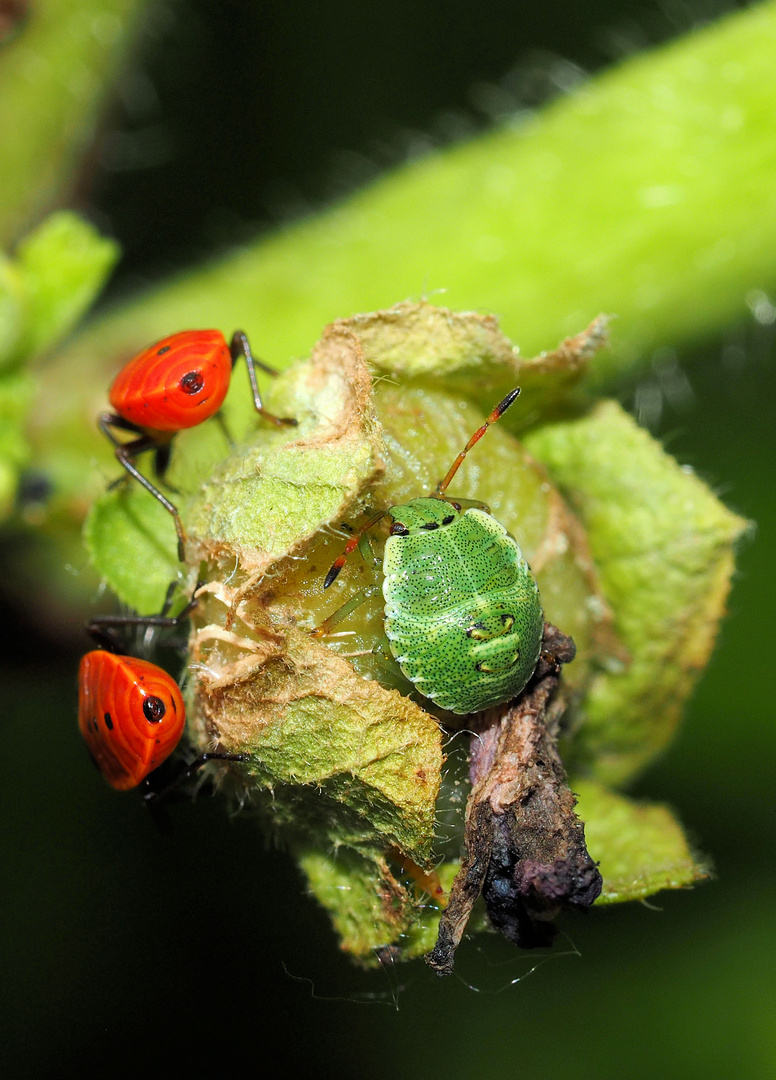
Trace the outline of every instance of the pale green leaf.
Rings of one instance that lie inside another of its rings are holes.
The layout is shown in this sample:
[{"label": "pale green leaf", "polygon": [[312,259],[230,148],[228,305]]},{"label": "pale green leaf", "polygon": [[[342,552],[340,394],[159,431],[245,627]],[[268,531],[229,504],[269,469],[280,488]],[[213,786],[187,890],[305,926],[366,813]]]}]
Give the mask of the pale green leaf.
[{"label": "pale green leaf", "polygon": [[727,509],[691,469],[680,466],[660,445],[614,402],[603,402],[581,419],[544,426],[527,437],[527,445],[539,457],[582,518],[605,596],[615,615],[615,627],[630,656],[629,661],[601,673],[593,684],[583,709],[585,719],[573,745],[574,759],[583,761],[607,782],[621,783],[629,778],[666,746],[679,722],[683,706],[711,652],[729,589],[733,566],[733,545],[748,524]]},{"label": "pale green leaf", "polygon": [[685,888],[707,878],[710,872],[708,863],[699,858],[690,848],[681,826],[667,806],[635,801],[591,781],[578,779],[571,783],[578,796],[578,812],[585,824],[587,846],[592,857],[599,862],[604,882],[603,891],[597,903],[604,904],[645,898],[663,889]]},{"label": "pale green leaf", "polygon": [[14,354],[18,360],[34,356],[48,348],[71,329],[93,302],[118,258],[119,250],[116,243],[101,236],[96,229],[73,213],[60,212],[50,216],[17,246],[16,259],[22,297],[24,329]]}]

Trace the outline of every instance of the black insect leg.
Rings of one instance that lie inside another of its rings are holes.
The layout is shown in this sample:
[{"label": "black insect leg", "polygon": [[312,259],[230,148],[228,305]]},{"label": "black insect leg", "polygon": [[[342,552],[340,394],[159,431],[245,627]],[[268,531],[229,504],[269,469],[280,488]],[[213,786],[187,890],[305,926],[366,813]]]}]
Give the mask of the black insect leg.
[{"label": "black insect leg", "polygon": [[217,421],[231,450],[234,450],[236,445],[223,415],[222,410],[219,410],[215,415],[214,419]]},{"label": "black insect leg", "polygon": [[167,442],[155,446],[154,461],[154,468],[156,475],[159,479],[164,479],[170,462],[172,446],[171,442]]},{"label": "black insect leg", "polygon": [[141,453],[152,449],[158,451],[160,445],[152,436],[140,433],[137,438],[123,444],[110,429],[116,427],[122,430],[138,432],[137,428],[113,414],[105,413],[100,416],[98,422],[100,429],[113,445],[116,457],[123,468],[163,505],[173,518],[178,539],[178,556],[180,561],[185,561],[185,549],[186,537],[178,511],[174,504],[162,494],[160,490],[138,470],[132,459]]},{"label": "black insect leg", "polygon": [[267,373],[274,376],[277,372],[261,361],[253,357],[248,339],[245,333],[241,331],[235,331],[230,344],[230,350],[233,367],[241,355],[245,358],[256,410],[263,418],[276,426],[296,426],[298,422],[295,418],[279,417],[265,409],[262,403],[255,370],[257,366]]},{"label": "black insect leg", "polygon": [[148,791],[143,795],[144,803],[149,806],[153,806],[166,797],[197,772],[207,763],[214,760],[244,762],[248,760],[248,755],[239,753],[205,752],[183,769],[173,781],[160,791]]},{"label": "black insect leg", "polygon": [[93,617],[86,625],[87,631],[94,640],[109,651],[116,653],[124,652],[125,648],[114,631],[129,627],[175,628],[185,620],[198,602],[195,595],[175,617],[167,615],[178,582],[172,582],[168,589],[161,613],[156,615],[107,614]]}]

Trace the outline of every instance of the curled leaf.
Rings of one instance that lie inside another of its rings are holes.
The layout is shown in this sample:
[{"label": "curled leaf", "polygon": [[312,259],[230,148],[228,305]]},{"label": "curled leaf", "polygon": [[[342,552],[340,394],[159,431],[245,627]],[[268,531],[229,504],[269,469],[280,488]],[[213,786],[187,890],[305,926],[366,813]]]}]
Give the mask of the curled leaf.
[{"label": "curled leaf", "polygon": [[503,333],[495,316],[470,312],[455,312],[423,302],[406,301],[388,309],[342,321],[342,325],[351,327],[360,339],[366,360],[378,371],[401,383],[413,380],[443,379],[448,390],[459,389],[474,397],[488,413],[494,401],[516,385],[521,386],[520,421],[511,420],[521,427],[526,426],[526,416],[535,424],[537,411],[547,411],[571,391],[588,370],[591,360],[607,343],[608,317],[600,315],[582,332],[561,342],[557,347],[532,358],[521,357],[518,349]]},{"label": "curled leaf", "polygon": [[365,487],[382,469],[380,436],[371,402],[371,383],[358,340],[345,329],[331,328],[308,362],[286,373],[273,388],[273,406],[298,419],[298,427],[278,431],[259,426],[249,446],[216,468],[191,501],[188,517],[193,557],[222,560],[237,555],[242,569],[252,574],[264,574],[274,560],[283,555],[292,555],[323,527],[337,520]]},{"label": "curled leaf", "polygon": [[643,767],[668,743],[681,717],[682,707],[708,659],[725,606],[734,564],[733,546],[748,524],[727,509],[692,471],[679,465],[614,402],[603,402],[579,420],[549,425],[530,434],[527,442],[574,505],[582,519],[605,596],[615,614],[615,627],[631,657],[629,664],[615,665],[597,676],[584,703],[584,715],[571,750],[575,760],[609,783],[623,783]]},{"label": "curled leaf", "polygon": [[[300,419],[298,430],[282,433],[256,428],[244,448],[216,468],[189,498],[185,517],[191,561],[205,565],[208,582],[194,617],[192,699],[195,743],[249,754],[251,765],[242,771],[241,791],[262,806],[316,872],[315,891],[329,902],[336,894],[324,882],[345,872],[385,915],[355,929],[349,906],[335,905],[331,914],[359,954],[401,937],[405,950],[411,924],[427,928],[416,939],[428,943],[432,921],[419,916],[385,855],[388,849],[427,867],[434,835],[434,806],[441,778],[440,730],[428,707],[394,664],[383,632],[381,595],[372,595],[318,639],[308,632],[375,580],[372,564],[355,554],[330,590],[323,591],[323,578],[345,542],[330,530],[344,522],[431,491],[483,417],[461,394],[427,385],[434,362],[443,375],[448,365],[451,336],[476,341],[483,323],[494,368],[501,362],[508,383],[514,378],[514,351],[491,320],[411,305],[383,314],[341,321],[326,329],[309,362],[293,367],[273,385],[273,407]],[[580,694],[593,673],[595,657],[608,655],[613,643],[609,622],[582,531],[545,474],[507,431],[497,425],[455,478],[455,497],[481,499],[518,538],[536,568],[546,608],[571,625],[586,654],[568,684]],[[424,356],[424,380],[372,381],[364,360],[377,369],[395,368],[396,343],[404,312],[408,316],[410,347]],[[186,475],[181,455],[175,465],[179,486]],[[372,543],[379,549],[382,534],[377,528]]]}]

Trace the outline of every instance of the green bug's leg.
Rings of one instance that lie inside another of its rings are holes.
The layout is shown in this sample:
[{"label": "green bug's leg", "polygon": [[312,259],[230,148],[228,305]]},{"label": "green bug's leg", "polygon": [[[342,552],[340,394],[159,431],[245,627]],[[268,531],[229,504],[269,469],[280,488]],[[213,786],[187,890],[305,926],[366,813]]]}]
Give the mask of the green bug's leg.
[{"label": "green bug's leg", "polygon": [[386,637],[368,649],[363,649],[353,652],[339,652],[340,657],[349,660],[370,658],[365,666],[360,666],[358,670],[375,680],[386,689],[396,689],[405,696],[411,695],[414,690],[413,684],[403,675],[391,651]]},{"label": "green bug's leg", "polygon": [[[376,514],[365,524],[361,530],[354,534],[348,542],[342,553],[335,561],[330,568],[324,580],[324,589],[329,588],[334,582],[344,566],[348,556],[357,546],[360,547],[362,539],[369,529],[385,516],[387,511],[383,510]],[[365,556],[367,562],[371,560]]]},{"label": "green bug's leg", "polygon": [[[387,636],[379,641],[370,648],[351,653],[342,651],[340,655],[345,659],[370,656],[372,659],[369,665],[373,672],[372,677],[388,688],[397,689],[406,694],[412,691],[412,684],[402,675],[389,646]],[[359,591],[310,633],[316,637],[322,637],[330,633],[334,627],[349,616],[363,604],[381,591],[381,587],[377,582]],[[375,552],[369,537],[365,534],[361,534],[358,541],[359,551],[367,564],[372,565],[376,573],[382,570],[382,560]]]},{"label": "green bug's leg", "polygon": [[382,570],[382,559],[377,556],[372,545],[371,540],[367,533],[363,533],[360,537],[358,544],[359,552],[367,565],[371,565],[377,574]]},{"label": "green bug's leg", "polygon": [[347,601],[310,632],[313,637],[321,637],[330,633],[332,629],[380,591],[380,585],[373,584],[358,592]]}]

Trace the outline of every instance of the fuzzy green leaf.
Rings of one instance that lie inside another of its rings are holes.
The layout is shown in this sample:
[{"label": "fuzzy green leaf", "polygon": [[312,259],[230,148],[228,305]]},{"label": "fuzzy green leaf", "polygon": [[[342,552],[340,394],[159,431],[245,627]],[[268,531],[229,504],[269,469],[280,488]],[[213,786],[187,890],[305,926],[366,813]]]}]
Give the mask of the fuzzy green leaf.
[{"label": "fuzzy green leaf", "polygon": [[[380,950],[397,941],[401,941],[401,958],[405,960],[424,955],[432,948],[436,937],[441,909],[413,883],[411,876],[402,875],[398,867],[391,868],[387,859],[377,863],[345,849],[333,853],[313,847],[301,847],[294,848],[294,855],[305,875],[313,895],[330,913],[342,949],[366,965],[374,964],[380,959]],[[441,884],[448,891],[458,864],[451,863],[444,868]]]},{"label": "fuzzy green leaf", "polygon": [[18,245],[16,256],[24,328],[12,359],[32,358],[49,347],[68,332],[91,305],[118,259],[119,249],[116,243],[101,236],[91,225],[70,212],[60,212],[50,216]]},{"label": "fuzzy green leaf", "polygon": [[637,802],[589,780],[574,780],[572,786],[578,795],[578,814],[585,822],[587,846],[591,856],[599,862],[605,885],[598,903],[604,904],[644,898],[663,889],[683,888],[709,877],[709,866],[694,855],[679,824],[666,806]]},{"label": "fuzzy green leaf", "polygon": [[250,764],[242,768],[250,795],[276,825],[285,825],[288,837],[311,836],[322,850],[347,846],[375,860],[392,845],[423,863],[430,856],[442,761],[441,732],[434,719],[395,690],[387,690],[358,676],[350,665],[306,633],[263,624],[259,614],[241,619],[240,636],[225,634],[221,621],[209,623],[215,605],[211,604],[195,615],[194,676],[194,705],[190,728],[197,743],[206,744],[217,734],[219,746],[250,757]]},{"label": "fuzzy green leaf", "polygon": [[[435,916],[418,904],[390,866],[389,849],[422,863],[429,857],[434,813],[426,793],[439,785],[438,731],[430,715],[405,695],[414,693],[391,659],[382,622],[383,599],[378,591],[318,639],[307,632],[378,579],[368,560],[354,553],[330,591],[321,588],[325,572],[342,550],[343,540],[320,528],[346,519],[356,524],[362,506],[386,507],[432,491],[484,417],[460,392],[445,387],[452,343],[464,341],[476,349],[487,334],[492,380],[514,381],[514,352],[492,319],[418,305],[402,305],[399,309],[340,321],[327,328],[309,363],[297,365],[273,385],[273,406],[300,418],[299,429],[284,433],[258,428],[244,448],[215,469],[190,500],[185,515],[190,560],[205,567],[206,591],[193,617],[192,737],[202,748],[216,738],[220,746],[250,755],[245,787],[297,848],[301,834],[312,886],[345,936],[344,946],[363,959],[371,949],[400,940],[404,957],[431,946]],[[573,629],[581,651],[568,682],[579,693],[588,684],[594,662],[607,659],[612,643],[606,607],[598,593],[583,535],[544,473],[502,424],[495,426],[455,476],[454,496],[484,500],[518,539],[535,566],[547,614]],[[397,338],[406,319],[410,356],[423,357],[423,379],[419,382],[396,370]],[[550,380],[565,360],[558,358],[546,370]],[[372,386],[363,358],[379,373]],[[455,367],[469,368],[463,346]],[[442,873],[449,881],[456,869],[449,862]],[[391,380],[378,376],[391,365]]]},{"label": "fuzzy green leaf", "polygon": [[669,741],[680,718],[683,705],[709,656],[724,609],[733,569],[733,544],[748,524],[727,509],[692,471],[676,462],[614,402],[604,402],[579,420],[545,426],[527,436],[527,445],[545,465],[582,517],[605,596],[615,613],[615,627],[629,653],[630,662],[598,675],[583,706],[585,721],[573,745],[573,755],[609,783],[623,783],[650,761]]}]

